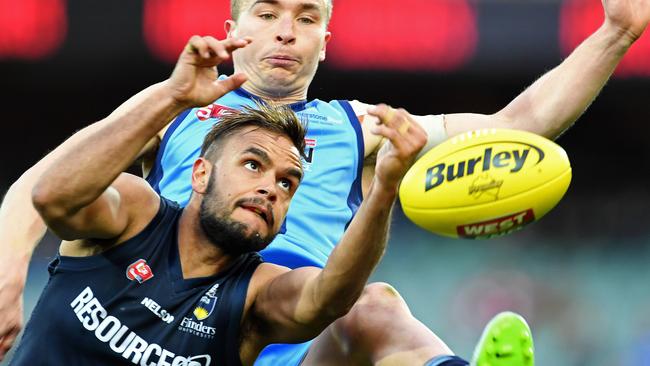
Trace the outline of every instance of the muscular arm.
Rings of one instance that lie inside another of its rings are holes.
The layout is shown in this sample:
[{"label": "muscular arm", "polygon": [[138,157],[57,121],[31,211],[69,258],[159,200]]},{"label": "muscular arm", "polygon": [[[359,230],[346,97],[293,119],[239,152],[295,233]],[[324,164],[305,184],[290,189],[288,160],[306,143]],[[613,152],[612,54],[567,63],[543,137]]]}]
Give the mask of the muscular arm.
[{"label": "muscular arm", "polygon": [[452,136],[471,130],[488,127],[499,127],[526,130],[551,138],[555,138],[572,125],[598,94],[633,41],[627,33],[606,22],[577,48],[559,65],[536,81],[503,109],[491,115],[471,114],[451,114],[444,116],[447,135]]},{"label": "muscular arm", "polygon": [[324,268],[306,267],[287,272],[271,280],[260,293],[253,305],[255,316],[266,324],[264,333],[265,343],[305,341],[317,335],[330,323],[347,312],[359,296],[368,278],[384,252],[387,238],[387,229],[395,193],[375,186],[371,190],[342,239],[332,252]]},{"label": "muscular arm", "polygon": [[130,166],[143,148],[176,115],[187,108],[208,103],[241,85],[246,79],[241,73],[221,80],[217,80],[216,66],[234,50],[246,46],[251,40],[231,39],[219,42],[215,38],[194,36],[181,55],[172,75],[168,80],[149,87],[128,100],[104,120],[96,123],[96,129],[81,142],[75,151],[68,152],[55,161],[43,174],[33,189],[32,198],[34,205],[49,226],[62,237],[67,239],[89,237],[106,238],[118,236],[128,226],[128,214],[123,209],[119,191],[108,188],[120,173]]},{"label": "muscular arm", "polygon": [[[0,298],[8,301],[0,301],[0,361],[7,351],[22,325],[22,308],[21,304],[22,294],[27,277],[28,265],[34,250],[47,231],[47,226],[34,207],[31,200],[31,194],[37,180],[53,162],[65,155],[78,150],[77,144],[94,132],[100,126],[95,124],[80,130],[21,175],[11,186],[4,197],[0,209],[0,261],[5,264],[6,275],[0,278]],[[155,136],[141,151],[139,155],[143,155],[157,147],[158,136]],[[164,128],[159,134],[164,133]]]},{"label": "muscular arm", "polygon": [[[423,125],[429,134],[429,140],[422,154],[446,139],[468,131],[484,128],[504,128],[526,130],[553,139],[571,126],[586,109],[598,94],[635,38],[620,28],[606,22],[578,47],[558,66],[541,77],[519,95],[505,107],[496,113],[490,115],[469,113],[451,114],[444,115],[444,124],[440,116],[413,116],[414,120]],[[367,159],[371,159],[373,155],[386,142],[366,132],[377,120],[371,117],[363,120],[364,139]],[[371,162],[364,165],[364,188],[368,183],[366,177],[370,175],[374,166]],[[362,107],[356,107],[357,113],[362,113]]]},{"label": "muscular arm", "polygon": [[[22,294],[27,277],[28,266],[34,249],[46,233],[47,229],[46,224],[34,207],[31,199],[32,191],[36,183],[54,163],[71,155],[83,158],[88,156],[79,152],[86,152],[80,143],[99,131],[103,124],[99,123],[87,127],[79,131],[28,170],[15,182],[11,185],[2,202],[0,209],[0,261],[4,263],[5,275],[0,276],[0,361],[12,345],[22,326]],[[116,191],[112,190],[107,196],[115,198]],[[135,198],[142,199],[143,195],[136,195]],[[85,212],[93,212],[92,209]]]},{"label": "muscular arm", "polygon": [[[398,113],[392,118],[393,122],[378,126],[373,132],[386,137],[391,143],[379,154],[373,183],[366,198],[339,243],[329,257],[325,267],[321,270],[314,268],[302,268],[279,275],[263,285],[252,306],[252,317],[260,320],[262,336],[266,343],[277,342],[294,342],[308,339],[318,334],[330,323],[347,312],[359,297],[369,277],[385,250],[390,214],[399,181],[426,141],[426,135],[420,127],[411,122],[404,122],[407,117],[405,113]],[[387,117],[387,108],[383,105],[374,112],[381,118]],[[400,125],[410,123],[411,127],[404,133],[398,132]]]},{"label": "muscular arm", "polygon": [[165,85],[161,83],[146,89],[132,98],[103,120],[95,124],[91,133],[77,143],[74,149],[69,149],[54,161],[43,173],[33,189],[32,196],[35,206],[48,225],[63,239],[74,239],[90,237],[101,238],[114,238],[121,234],[128,224],[128,213],[125,209],[118,190],[109,186],[133,161],[145,145],[163,126],[160,121],[167,121],[182,110],[171,97]]},{"label": "muscular arm", "polygon": [[598,94],[626,52],[636,39],[640,38],[650,19],[650,0],[602,0],[605,13],[605,20],[602,26],[579,46],[559,65],[536,81],[503,109],[492,115],[468,114],[460,114],[446,115],[446,132],[450,137],[469,130],[488,127],[502,127],[527,130],[554,139],[573,124]]},{"label": "muscular arm", "polygon": [[[551,138],[556,138],[576,121],[599,93],[628,49],[643,33],[650,19],[650,0],[603,0],[605,20],[602,26],[578,47],[559,65],[541,77],[500,111],[490,115],[467,113],[444,115],[444,133],[431,135],[432,140],[423,151],[427,150],[445,138],[476,129],[493,127],[525,130]],[[365,138],[368,155],[377,150],[384,142]]]}]

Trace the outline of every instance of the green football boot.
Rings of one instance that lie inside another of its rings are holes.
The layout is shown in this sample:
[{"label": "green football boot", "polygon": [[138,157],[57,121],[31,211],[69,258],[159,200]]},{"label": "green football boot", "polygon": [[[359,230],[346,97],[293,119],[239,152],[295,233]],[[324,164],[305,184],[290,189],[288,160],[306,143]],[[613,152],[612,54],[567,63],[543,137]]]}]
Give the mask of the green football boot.
[{"label": "green football boot", "polygon": [[532,336],[530,329],[524,318],[517,314],[512,312],[502,312],[494,317],[487,325],[475,349],[471,365],[476,366],[534,366],[534,348]]}]

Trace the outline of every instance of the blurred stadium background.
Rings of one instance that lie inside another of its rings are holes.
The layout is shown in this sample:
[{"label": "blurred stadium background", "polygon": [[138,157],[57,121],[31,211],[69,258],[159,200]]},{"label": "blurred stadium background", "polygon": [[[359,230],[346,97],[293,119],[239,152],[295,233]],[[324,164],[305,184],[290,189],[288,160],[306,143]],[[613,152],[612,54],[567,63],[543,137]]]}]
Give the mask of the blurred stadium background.
[{"label": "blurred stadium background", "polygon": [[[631,50],[603,92],[573,128],[558,140],[572,160],[575,177],[564,200],[544,220],[508,237],[486,241],[460,241],[443,239],[416,228],[397,209],[390,247],[374,279],[391,282],[409,302],[414,313],[461,355],[468,357],[486,321],[498,311],[509,309],[522,313],[532,325],[536,343],[538,365],[650,365],[650,234],[648,230],[650,191],[647,172],[650,168],[650,35],[646,34]],[[311,87],[311,99],[358,99],[369,103],[386,102],[418,114],[464,112],[494,113],[543,73],[553,67],[603,21],[599,0],[336,0],[328,59],[321,67]],[[32,164],[78,129],[107,115],[125,99],[148,85],[166,78],[183,44],[192,33],[223,35],[223,21],[228,15],[227,0],[0,0],[0,67],[2,118],[0,141],[0,188],[3,192]],[[46,265],[55,254],[58,242],[54,237],[47,237],[34,254],[26,295],[26,318],[47,279]]]}]

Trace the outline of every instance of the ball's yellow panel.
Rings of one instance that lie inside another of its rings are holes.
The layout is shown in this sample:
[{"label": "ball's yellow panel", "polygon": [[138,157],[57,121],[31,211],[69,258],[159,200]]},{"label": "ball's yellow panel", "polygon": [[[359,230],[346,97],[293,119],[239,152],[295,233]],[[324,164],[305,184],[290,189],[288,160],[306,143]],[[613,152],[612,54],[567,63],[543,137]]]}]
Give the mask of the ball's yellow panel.
[{"label": "ball's yellow panel", "polygon": [[400,187],[400,199],[404,212],[413,222],[426,229],[444,236],[472,238],[485,238],[508,233],[540,218],[556,205],[568,189],[571,178],[571,167],[565,151],[555,143],[538,135],[522,131],[501,129],[485,129],[471,132],[457,136],[439,145],[420,158],[406,174]]}]

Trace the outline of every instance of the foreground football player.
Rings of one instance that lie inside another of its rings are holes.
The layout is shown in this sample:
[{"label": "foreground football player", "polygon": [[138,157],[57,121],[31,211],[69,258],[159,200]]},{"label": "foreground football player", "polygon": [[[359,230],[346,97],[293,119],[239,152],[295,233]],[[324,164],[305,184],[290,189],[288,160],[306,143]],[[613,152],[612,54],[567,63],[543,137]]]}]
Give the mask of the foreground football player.
[{"label": "foreground football player", "polygon": [[[375,176],[367,197],[324,268],[304,267],[293,270],[263,261],[257,253],[274,239],[284,221],[290,202],[304,175],[300,157],[304,149],[305,128],[288,107],[269,107],[262,105],[227,114],[208,134],[191,171],[192,198],[185,209],[159,195],[142,179],[122,172],[132,163],[141,149],[162,126],[162,122],[189,107],[198,106],[230,89],[240,76],[218,82],[197,76],[214,65],[214,59],[185,51],[170,79],[139,93],[110,116],[90,127],[91,133],[75,142],[62,157],[54,159],[33,188],[32,201],[48,227],[64,240],[58,257],[50,266],[51,278],[32,316],[13,364],[180,364],[251,365],[261,350],[270,343],[304,341],[315,337],[333,321],[346,314],[359,297],[368,278],[384,252],[391,210],[400,180],[426,142],[426,132],[401,116],[394,116],[372,130],[391,141],[377,161]],[[382,119],[389,110],[384,105],[375,112]]]}]

